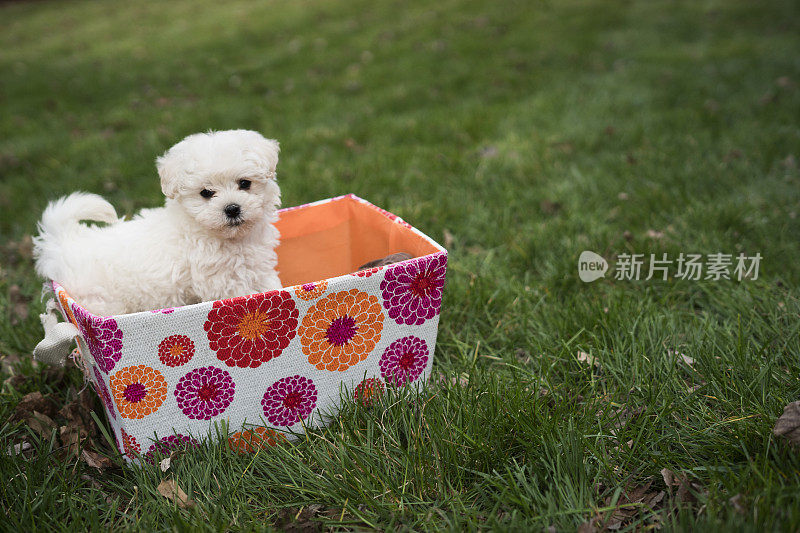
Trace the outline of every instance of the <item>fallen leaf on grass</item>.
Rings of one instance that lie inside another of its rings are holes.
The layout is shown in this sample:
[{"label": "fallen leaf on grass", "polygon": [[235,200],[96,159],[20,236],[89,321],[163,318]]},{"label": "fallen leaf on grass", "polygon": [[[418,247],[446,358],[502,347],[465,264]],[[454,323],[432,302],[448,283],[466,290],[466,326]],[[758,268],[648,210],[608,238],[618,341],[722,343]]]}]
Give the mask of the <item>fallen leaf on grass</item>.
[{"label": "fallen leaf on grass", "polygon": [[194,506],[195,502],[187,496],[187,495],[177,484],[174,480],[162,480],[157,487],[158,492],[164,497],[176,503],[181,508],[189,508]]},{"label": "fallen leaf on grass", "polygon": [[322,531],[322,523],[313,519],[323,511],[324,506],[320,504],[312,504],[298,509],[294,508],[283,508],[278,511],[275,525],[279,530],[296,533],[306,533]]},{"label": "fallen leaf on grass", "polygon": [[26,420],[26,422],[31,429],[35,431],[38,435],[44,439],[49,439],[52,434],[53,430],[57,428],[57,426],[53,420],[49,416],[34,410]]},{"label": "fallen leaf on grass", "polygon": [[687,366],[693,367],[695,362],[694,359],[682,353],[678,352],[674,350],[668,350],[668,354],[674,356],[684,362]]},{"label": "fallen leaf on grass", "polygon": [[600,368],[600,364],[595,357],[583,351],[579,351],[577,354],[577,360],[591,366],[595,366],[596,368]]},{"label": "fallen leaf on grass", "polygon": [[10,421],[19,421],[28,419],[34,411],[41,413],[50,417],[56,416],[57,410],[57,405],[51,398],[45,397],[38,391],[28,394],[18,403],[12,416]]},{"label": "fallen leaf on grass", "polygon": [[540,201],[540,210],[545,214],[550,215],[554,215],[561,211],[562,207],[561,202],[555,201],[545,200]]},{"label": "fallen leaf on grass", "polygon": [[454,237],[452,233],[447,229],[445,228],[443,231],[443,237],[444,247],[449,250],[452,246],[454,242]]},{"label": "fallen leaf on grass", "polygon": [[20,287],[16,284],[10,286],[8,290],[9,301],[11,309],[11,315],[10,322],[12,326],[17,325],[28,318],[30,298],[26,295],[22,293]]},{"label": "fallen leaf on grass", "polygon": [[21,360],[18,355],[8,354],[0,354],[0,372],[11,374],[14,368]]},{"label": "fallen leaf on grass", "polygon": [[160,463],[160,468],[162,472],[166,472],[170,467],[171,463],[171,457],[167,457],[163,459],[162,459]]},{"label": "fallen leaf on grass", "polygon": [[60,426],[60,436],[62,444],[66,447],[65,452],[66,457],[78,457],[82,442],[83,442],[86,437],[86,431],[74,425]]},{"label": "fallen leaf on grass", "polygon": [[800,445],[800,401],[796,401],[785,406],[783,413],[778,419],[773,430],[774,435],[778,436],[782,436],[788,439],[791,444],[796,445]]},{"label": "fallen leaf on grass", "polygon": [[[614,509],[600,514],[582,526],[587,528],[583,531],[595,531],[599,528],[614,531],[626,526],[634,518],[644,511],[652,511],[659,507],[665,495],[664,491],[651,490],[652,480],[648,480],[645,484],[626,489],[621,492]],[[604,507],[610,507],[613,503],[613,493],[604,499]]]},{"label": "fallen leaf on grass", "polygon": [[86,474],[82,475],[81,474],[81,479],[88,482],[94,489],[100,490],[102,487],[98,481],[94,478],[93,477]]},{"label": "fallen leaf on grass", "polygon": [[745,515],[747,511],[745,507],[742,504],[742,494],[738,493],[729,499],[728,502],[734,509],[738,514]]},{"label": "fallen leaf on grass", "polygon": [[28,442],[21,442],[13,445],[9,445],[7,451],[7,455],[12,456],[19,455],[28,450],[32,449],[32,445]]},{"label": "fallen leaf on grass", "polygon": [[111,459],[91,450],[83,449],[81,453],[81,459],[89,466],[100,470],[104,470],[115,466]]},{"label": "fallen leaf on grass", "polygon": [[641,407],[633,408],[623,407],[614,411],[611,415],[615,420],[611,430],[610,431],[612,435],[616,436],[619,431],[625,428],[628,423],[642,414],[646,411],[646,407],[640,406]]},{"label": "fallen leaf on grass", "polygon": [[3,388],[9,387],[15,390],[18,390],[23,387],[25,383],[30,379],[24,375],[20,374],[16,374],[4,380],[3,384]]},{"label": "fallen leaf on grass", "polygon": [[99,436],[98,428],[91,415],[94,409],[95,394],[88,386],[78,393],[70,394],[73,399],[59,410],[58,414],[64,417],[67,421],[67,426],[75,427],[81,430],[87,436],[94,438]]},{"label": "fallen leaf on grass", "polygon": [[[662,477],[671,497],[673,497],[677,502],[686,503],[693,503],[697,501],[696,494],[703,491],[702,485],[690,482],[687,476],[683,474],[676,474],[668,468],[663,468],[661,471]],[[677,489],[673,496],[673,489],[677,487]]]}]

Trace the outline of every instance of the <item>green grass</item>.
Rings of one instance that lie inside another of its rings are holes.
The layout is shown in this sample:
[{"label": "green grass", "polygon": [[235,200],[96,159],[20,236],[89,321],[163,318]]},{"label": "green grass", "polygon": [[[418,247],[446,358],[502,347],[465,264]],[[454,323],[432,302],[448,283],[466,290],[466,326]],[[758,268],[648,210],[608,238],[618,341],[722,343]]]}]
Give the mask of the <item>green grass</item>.
[{"label": "green grass", "polygon": [[[39,338],[40,287],[25,243],[47,201],[77,189],[102,193],[124,214],[162,202],[153,159],[183,136],[208,129],[253,128],[282,141],[279,177],[286,206],[353,191],[409,221],[450,248],[450,265],[434,366],[435,379],[421,398],[401,393],[374,409],[349,408],[330,426],[291,446],[244,457],[212,445],[176,459],[167,475],[154,468],[97,471],[74,459],[61,460],[56,437],[44,440],[18,421],[0,426],[0,447],[26,440],[34,444],[33,459],[0,455],[0,530],[96,529],[197,530],[283,528],[312,515],[334,527],[462,531],[478,529],[571,531],[620,504],[630,511],[622,530],[661,524],[668,530],[797,530],[800,526],[800,453],[770,432],[784,405],[800,397],[800,249],[800,125],[800,9],[795,1],[715,1],[367,2],[220,2],[179,0],[139,3],[51,0],[0,5],[0,352],[8,357],[2,376],[19,375],[0,392],[0,420],[7,420],[24,394],[39,389],[60,403],[71,400],[82,379],[74,368],[62,376],[33,365],[28,356]],[[610,258],[621,253],[762,253],[761,273],[757,281],[616,281],[611,277],[586,285],[577,279],[577,256],[587,248]],[[172,476],[197,504],[180,510],[157,493],[157,484]],[[629,502],[624,492],[648,483],[665,497],[653,508]],[[692,498],[680,500],[662,481],[664,467],[692,482]],[[577,361],[579,351],[596,357],[599,368]],[[675,349],[695,360],[689,365],[668,352]]]}]

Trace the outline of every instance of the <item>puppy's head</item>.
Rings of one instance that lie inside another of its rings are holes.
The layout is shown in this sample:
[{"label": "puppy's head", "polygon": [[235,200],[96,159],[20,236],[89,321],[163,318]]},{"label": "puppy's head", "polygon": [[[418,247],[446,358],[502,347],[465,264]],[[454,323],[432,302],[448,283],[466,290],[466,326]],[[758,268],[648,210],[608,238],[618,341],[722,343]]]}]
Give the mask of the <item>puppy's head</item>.
[{"label": "puppy's head", "polygon": [[265,220],[274,222],[274,214],[280,203],[280,191],[275,180],[279,148],[277,141],[264,138],[257,132],[245,130],[232,130],[196,134],[189,136],[171,148],[156,161],[164,195],[181,205],[189,215],[205,230],[224,238],[235,238],[244,234],[256,223]]}]

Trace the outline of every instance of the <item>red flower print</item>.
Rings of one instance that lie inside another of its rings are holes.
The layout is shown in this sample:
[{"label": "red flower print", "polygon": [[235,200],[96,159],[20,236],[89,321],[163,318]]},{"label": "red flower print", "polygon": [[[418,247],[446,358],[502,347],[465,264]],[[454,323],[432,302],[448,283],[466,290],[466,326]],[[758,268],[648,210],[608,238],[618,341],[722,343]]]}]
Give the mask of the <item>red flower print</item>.
[{"label": "red flower print", "polygon": [[210,348],[216,352],[217,358],[230,366],[255,368],[275,357],[279,356],[296,334],[299,312],[290,294],[281,290],[260,294],[213,302],[213,306],[204,325],[210,344]]},{"label": "red flower print", "polygon": [[263,412],[270,424],[277,426],[291,426],[310,415],[316,404],[318,393],[313,381],[303,376],[293,375],[282,379],[272,384],[267,390],[262,400]]},{"label": "red flower print", "polygon": [[351,275],[361,277],[369,277],[383,269],[383,267],[371,267],[373,268],[368,268],[351,273]]},{"label": "red flower print", "polygon": [[170,335],[160,342],[158,349],[159,360],[164,364],[171,367],[180,366],[187,363],[194,356],[195,346],[189,337],[182,335]]},{"label": "red flower print", "polygon": [[141,447],[133,436],[129,435],[125,430],[121,430],[122,438],[123,452],[127,457],[132,458],[141,452]]},{"label": "red flower print", "polygon": [[370,407],[384,393],[385,389],[383,382],[377,378],[367,378],[357,385],[354,392],[354,400],[360,403],[366,407]]}]

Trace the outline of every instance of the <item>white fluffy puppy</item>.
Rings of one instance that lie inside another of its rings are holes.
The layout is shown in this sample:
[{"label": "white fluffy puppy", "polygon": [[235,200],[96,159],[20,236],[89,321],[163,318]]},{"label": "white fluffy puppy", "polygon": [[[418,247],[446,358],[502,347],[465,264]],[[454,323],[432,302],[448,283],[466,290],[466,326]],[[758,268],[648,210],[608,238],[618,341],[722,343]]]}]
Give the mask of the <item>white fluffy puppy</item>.
[{"label": "white fluffy puppy", "polygon": [[[266,139],[255,131],[233,130],[195,134],[184,139],[156,160],[166,201],[164,207],[143,210],[130,221],[118,220],[113,206],[97,195],[78,192],[50,203],[44,212],[34,244],[37,271],[41,276],[58,281],[76,301],[96,315],[110,315],[163,308],[278,289],[281,285],[276,269],[277,259],[274,249],[280,240],[275,225],[281,193],[275,179],[279,148],[275,140]],[[79,220],[104,221],[106,226],[80,225]]]}]

